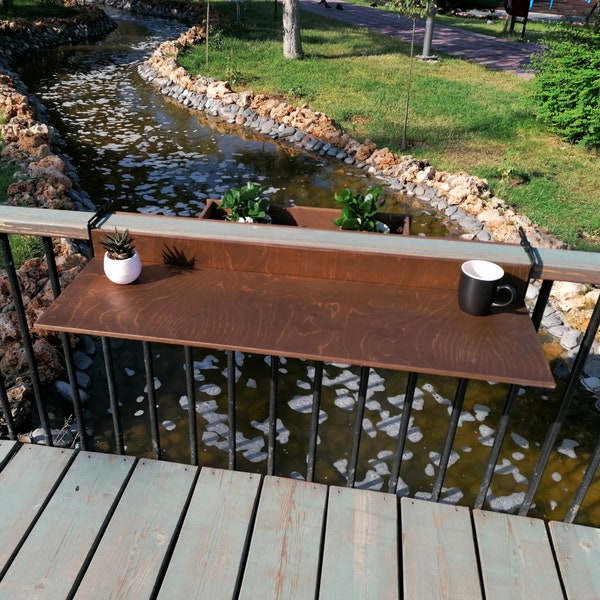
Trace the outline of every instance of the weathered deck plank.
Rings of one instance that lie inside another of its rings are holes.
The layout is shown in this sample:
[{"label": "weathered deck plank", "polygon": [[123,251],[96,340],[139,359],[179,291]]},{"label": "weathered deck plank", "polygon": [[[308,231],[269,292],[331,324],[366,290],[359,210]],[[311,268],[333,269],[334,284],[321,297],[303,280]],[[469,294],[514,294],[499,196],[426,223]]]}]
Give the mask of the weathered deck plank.
[{"label": "weathered deck plank", "polygon": [[595,600],[600,598],[600,529],[593,528],[580,525],[555,522],[550,522],[549,527],[557,559],[567,595],[570,600]]},{"label": "weathered deck plank", "polygon": [[405,600],[444,599],[469,600],[480,600],[482,596],[476,557],[474,536],[470,515],[468,508],[421,501],[409,498],[402,498],[401,503],[402,544],[403,550],[402,565]]},{"label": "weathered deck plank", "polygon": [[2,440],[0,440],[0,469],[11,455],[14,451],[17,446],[17,442]]},{"label": "weathered deck plank", "polygon": [[252,518],[259,490],[260,476],[246,473],[204,468],[201,472],[176,546],[158,596],[159,600],[171,600],[175,598],[221,600],[228,600],[234,597],[250,534]]},{"label": "weathered deck plank", "polygon": [[514,516],[486,511],[473,510],[480,556],[482,575],[487,600],[504,600],[509,597],[513,600],[563,600],[564,597],[544,522],[539,519]]},{"label": "weathered deck plank", "polygon": [[463,600],[486,598],[595,600],[600,597],[600,529],[560,523],[545,524],[540,520],[435,503],[364,490],[353,490],[273,477],[170,463],[0,442],[0,600],[27,598],[126,598],[247,599],[294,598],[350,599]]},{"label": "weathered deck plank", "polygon": [[309,483],[276,477],[265,477],[239,598],[248,600],[293,598],[295,600],[314,599],[317,590],[321,540],[327,492],[326,485]]},{"label": "weathered deck plank", "polygon": [[97,599],[150,598],[155,590],[158,578],[164,568],[164,562],[174,540],[181,517],[187,504],[197,471],[197,467],[153,460],[140,460],[124,492],[85,574],[75,597],[87,600]]},{"label": "weathered deck plank", "polygon": [[[73,453],[55,448],[48,448],[31,445],[23,445],[8,464],[0,471],[0,496],[1,500],[0,521],[0,575],[4,570],[3,566],[7,564],[41,510],[64,470],[73,458]],[[3,442],[3,447],[8,447],[9,442]]]},{"label": "weathered deck plank", "polygon": [[380,600],[395,600],[399,598],[398,557],[398,517],[397,500],[394,495],[373,493],[369,491],[335,487],[330,487],[328,496],[327,519],[321,574],[320,597],[324,600],[347,600],[367,598],[376,598]]},{"label": "weathered deck plank", "polygon": [[[38,519],[0,583],[0,597],[13,599],[24,598],[66,598],[72,589],[87,556],[103,526],[108,512],[115,501],[134,463],[132,458],[83,452],[78,454]],[[53,450],[44,448],[45,453]]]}]

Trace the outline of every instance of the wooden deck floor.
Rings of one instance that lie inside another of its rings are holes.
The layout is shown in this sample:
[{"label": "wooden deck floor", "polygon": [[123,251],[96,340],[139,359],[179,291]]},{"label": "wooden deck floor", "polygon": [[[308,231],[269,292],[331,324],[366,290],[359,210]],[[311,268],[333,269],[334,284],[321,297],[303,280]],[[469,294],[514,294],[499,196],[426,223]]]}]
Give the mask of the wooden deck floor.
[{"label": "wooden deck floor", "polygon": [[86,599],[230,599],[388,599],[537,599],[571,598],[579,600],[600,598],[600,529],[555,523],[404,498],[400,502],[388,494],[314,484],[287,479],[118,456],[0,442],[0,598]]}]

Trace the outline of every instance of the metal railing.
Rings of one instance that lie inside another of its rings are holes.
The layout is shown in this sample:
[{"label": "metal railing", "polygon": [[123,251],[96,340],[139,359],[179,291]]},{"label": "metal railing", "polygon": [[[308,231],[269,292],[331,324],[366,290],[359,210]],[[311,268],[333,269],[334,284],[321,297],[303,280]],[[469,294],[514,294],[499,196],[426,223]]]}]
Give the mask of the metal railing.
[{"label": "metal railing", "polygon": [[[45,397],[39,376],[19,280],[12,256],[9,235],[41,236],[54,298],[61,294],[59,275],[55,260],[52,238],[61,237],[87,241],[93,213],[53,211],[0,206],[0,248],[21,333],[23,351],[26,357],[40,426],[45,430],[47,444],[52,445],[51,427]],[[567,281],[600,285],[600,254],[528,248],[525,242],[525,247],[532,259],[532,278],[540,282],[540,291],[531,315],[535,328],[539,328],[554,281]],[[595,308],[573,363],[554,418],[548,427],[537,462],[518,512],[521,516],[529,513],[558,436],[565,422],[600,323],[600,302]],[[145,233],[194,236],[199,226],[196,220],[114,214],[100,227],[112,230],[115,226]],[[483,508],[517,402],[520,386],[511,385],[508,391],[473,507]],[[440,501],[467,389],[467,380],[459,378],[451,407],[434,483],[429,498],[434,501]],[[398,494],[418,376],[418,373],[408,373],[404,399],[386,491]],[[364,428],[364,417],[370,369],[361,365],[351,435],[351,446],[348,450],[347,486],[356,486]],[[318,455],[324,364],[316,361],[314,368],[305,479],[314,481]],[[278,409],[282,400],[279,393],[279,357],[271,357],[270,364],[268,402],[267,473],[273,474],[276,467],[278,445],[276,435]],[[114,434],[114,445],[118,453],[125,453],[124,434],[120,416],[118,388],[111,341],[103,337],[101,341]],[[193,375],[193,349],[186,347],[184,351],[186,380],[189,451],[189,463],[196,465],[200,462],[196,417],[196,387]],[[142,347],[147,387],[152,453],[155,458],[161,459],[161,439],[154,386],[153,354],[150,341],[142,341]],[[70,336],[64,333],[60,336],[63,355],[72,393],[74,415],[81,433],[79,443],[82,450],[89,447],[85,425],[85,413],[80,396]],[[227,350],[227,411],[229,430],[227,454],[229,469],[237,467],[236,420],[237,416],[235,355]],[[591,486],[600,460],[600,435],[564,518],[567,523],[574,521]],[[17,439],[18,433],[12,418],[5,377],[0,377],[0,408],[9,439]],[[317,242],[326,246],[334,242],[323,233]],[[436,240],[437,251],[444,248],[443,240]],[[490,252],[494,252],[493,244],[485,244]]]}]

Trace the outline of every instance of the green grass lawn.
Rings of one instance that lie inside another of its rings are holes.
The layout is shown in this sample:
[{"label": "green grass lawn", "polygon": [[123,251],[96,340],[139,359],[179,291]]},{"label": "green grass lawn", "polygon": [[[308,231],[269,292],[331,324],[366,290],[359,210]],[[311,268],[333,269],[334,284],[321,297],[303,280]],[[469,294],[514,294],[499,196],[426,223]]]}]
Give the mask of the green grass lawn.
[{"label": "green grass lawn", "polygon": [[195,48],[180,61],[191,72],[231,81],[237,90],[250,89],[257,93],[282,95],[293,104],[305,103],[333,118],[340,127],[359,140],[370,139],[379,146],[426,159],[437,169],[452,172],[464,171],[487,178],[495,193],[555,235],[580,249],[600,250],[600,190],[597,184],[598,156],[581,148],[563,143],[536,120],[528,81],[508,73],[487,70],[480,66],[450,57],[442,57],[436,62],[415,61],[408,130],[410,148],[401,152],[400,143],[410,61],[408,44],[307,13],[300,13],[305,60],[289,62],[282,57],[281,22],[273,19],[273,3],[269,0],[256,0],[243,5],[242,22],[235,24],[235,8],[231,2],[212,2],[216,10],[231,17],[232,26],[213,37],[207,66],[204,46]]}]

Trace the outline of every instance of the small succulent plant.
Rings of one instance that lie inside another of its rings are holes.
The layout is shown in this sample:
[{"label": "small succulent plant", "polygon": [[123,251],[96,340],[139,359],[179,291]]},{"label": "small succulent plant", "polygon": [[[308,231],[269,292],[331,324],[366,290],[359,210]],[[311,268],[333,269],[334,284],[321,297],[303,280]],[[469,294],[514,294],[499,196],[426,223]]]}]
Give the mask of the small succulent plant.
[{"label": "small succulent plant", "polygon": [[115,228],[115,234],[107,234],[102,238],[100,242],[107,252],[109,257],[116,260],[124,260],[130,258],[134,255],[134,251],[135,247],[132,242],[135,239],[131,237],[128,229],[121,233]]},{"label": "small succulent plant", "polygon": [[270,206],[270,200],[263,195],[263,189],[250,182],[244,186],[228,190],[221,198],[221,207],[227,211],[227,220],[241,222],[271,223],[271,218],[268,213]]}]

